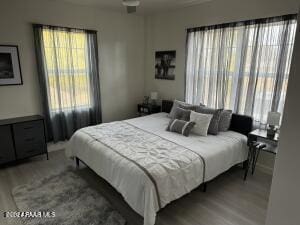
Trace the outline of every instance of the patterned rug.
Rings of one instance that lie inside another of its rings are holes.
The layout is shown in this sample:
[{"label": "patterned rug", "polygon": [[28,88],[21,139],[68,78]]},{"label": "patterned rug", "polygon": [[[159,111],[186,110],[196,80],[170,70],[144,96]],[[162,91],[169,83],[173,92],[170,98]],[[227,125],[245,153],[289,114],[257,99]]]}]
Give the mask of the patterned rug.
[{"label": "patterned rug", "polygon": [[37,180],[25,185],[19,186],[13,189],[12,194],[18,208],[26,217],[21,220],[27,225],[108,225],[122,225],[126,224],[125,219],[115,210],[111,206],[99,193],[89,187],[87,183],[80,177],[70,170],[66,170],[57,174],[51,175],[41,180]]}]

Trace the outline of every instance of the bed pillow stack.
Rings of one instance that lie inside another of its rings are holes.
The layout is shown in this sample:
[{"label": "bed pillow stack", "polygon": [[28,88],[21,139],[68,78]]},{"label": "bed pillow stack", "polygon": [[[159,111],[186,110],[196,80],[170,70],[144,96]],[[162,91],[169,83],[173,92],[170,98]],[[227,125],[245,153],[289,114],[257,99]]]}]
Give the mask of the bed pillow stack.
[{"label": "bed pillow stack", "polygon": [[[179,108],[180,108],[188,110],[195,111],[198,106],[198,105],[189,104],[185,102],[181,101],[175,99],[173,103],[172,109],[171,110],[168,116],[168,117],[173,118],[175,117],[175,113],[178,107]],[[204,105],[200,103],[200,106],[204,106]]]},{"label": "bed pillow stack", "polygon": [[173,116],[172,114],[171,119],[177,119],[187,121],[191,120],[190,119],[191,109],[182,108],[181,106],[178,107],[173,110]]},{"label": "bed pillow stack", "polygon": [[[173,106],[170,113],[168,115],[171,119],[170,123],[167,129],[169,131],[181,133],[179,128],[174,129],[170,129],[170,124],[173,123],[175,124],[180,123],[180,125],[187,126],[187,124],[183,124],[183,122],[181,121],[192,122],[195,124],[193,125],[189,125],[189,129],[186,130],[184,135],[188,136],[190,131],[191,132],[201,136],[207,136],[207,134],[217,135],[220,132],[224,132],[229,130],[231,121],[232,114],[232,110],[215,109],[206,107],[202,104],[199,105],[201,106],[189,104],[178,100],[174,100]],[[174,120],[180,120],[180,122],[174,122]]]},{"label": "bed pillow stack", "polygon": [[172,119],[175,118],[177,109],[180,108],[188,110],[194,110],[196,106],[194,105],[188,104],[184,102],[176,100],[174,100],[172,108],[168,116],[169,117]]}]

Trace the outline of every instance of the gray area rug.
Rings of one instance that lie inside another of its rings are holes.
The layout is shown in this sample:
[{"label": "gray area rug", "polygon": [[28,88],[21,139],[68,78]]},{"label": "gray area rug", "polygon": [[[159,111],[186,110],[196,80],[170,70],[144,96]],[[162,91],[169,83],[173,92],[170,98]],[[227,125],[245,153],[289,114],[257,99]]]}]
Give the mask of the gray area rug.
[{"label": "gray area rug", "polygon": [[87,183],[80,177],[70,170],[66,170],[57,174],[51,175],[41,180],[37,180],[25,185],[19,186],[13,189],[12,194],[18,208],[21,212],[27,211],[34,212],[55,212],[55,217],[49,218],[23,218],[22,221],[27,225],[108,225],[122,225],[126,224],[125,219],[115,210],[111,206],[99,193],[89,187]]}]

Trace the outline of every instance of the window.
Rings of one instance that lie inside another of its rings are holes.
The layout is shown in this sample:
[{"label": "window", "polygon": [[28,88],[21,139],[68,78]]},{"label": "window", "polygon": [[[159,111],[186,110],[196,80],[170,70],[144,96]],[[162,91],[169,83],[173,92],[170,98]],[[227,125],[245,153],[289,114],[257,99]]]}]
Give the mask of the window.
[{"label": "window", "polygon": [[37,66],[40,84],[41,93],[48,136],[48,141],[63,141],[70,138],[77,129],[88,126],[101,123],[102,119],[101,110],[100,85],[98,67],[98,54],[97,33],[96,31],[35,24],[33,26],[36,51]]},{"label": "window", "polygon": [[60,30],[54,31],[50,29],[43,29],[42,33],[43,39],[43,43],[45,54],[45,61],[47,73],[47,85],[49,105],[51,111],[64,110],[72,109],[76,107],[88,108],[91,107],[91,102],[89,78],[89,72],[87,52],[87,35],[83,32],[71,32]]},{"label": "window", "polygon": [[188,30],[187,41],[186,89],[186,101],[195,104],[203,103],[211,107],[232,109],[238,113],[250,115],[254,117],[255,121],[262,124],[266,122],[268,111],[283,111],[292,54],[296,29],[296,15],[289,15],[287,16],[221,25],[190,29]]}]

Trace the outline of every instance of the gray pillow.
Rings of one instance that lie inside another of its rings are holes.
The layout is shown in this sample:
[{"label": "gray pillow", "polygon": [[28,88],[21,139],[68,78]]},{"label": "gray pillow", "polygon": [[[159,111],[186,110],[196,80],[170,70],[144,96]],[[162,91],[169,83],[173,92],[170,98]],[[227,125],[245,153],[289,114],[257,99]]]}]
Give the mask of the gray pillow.
[{"label": "gray pillow", "polygon": [[174,132],[181,134],[185,136],[189,136],[190,133],[195,124],[195,122],[181,120],[175,119],[173,120],[171,120],[167,128],[167,131]]},{"label": "gray pillow", "polygon": [[231,122],[232,114],[232,110],[223,110],[221,113],[220,117],[219,126],[219,131],[224,132],[229,130]]},{"label": "gray pillow", "polygon": [[184,109],[180,107],[177,107],[174,111],[173,117],[170,119],[177,119],[181,120],[188,121],[190,120],[190,116],[191,112],[190,110]]},{"label": "gray pillow", "polygon": [[[196,110],[194,109],[198,106],[190,104],[189,104],[182,101],[174,100],[172,108],[168,116],[168,117],[173,118],[174,118],[174,114],[176,110],[176,108],[180,107],[183,108],[191,110]],[[186,108],[187,107],[189,108]]]},{"label": "gray pillow", "polygon": [[181,103],[178,107],[186,110],[195,111],[197,107],[196,105],[181,105]]},{"label": "gray pillow", "polygon": [[208,131],[209,134],[217,135],[219,131],[219,124],[221,113],[224,110],[222,109],[214,109],[202,106],[198,106],[196,109],[196,112],[206,114],[212,114],[213,116],[210,122],[209,128]]}]

